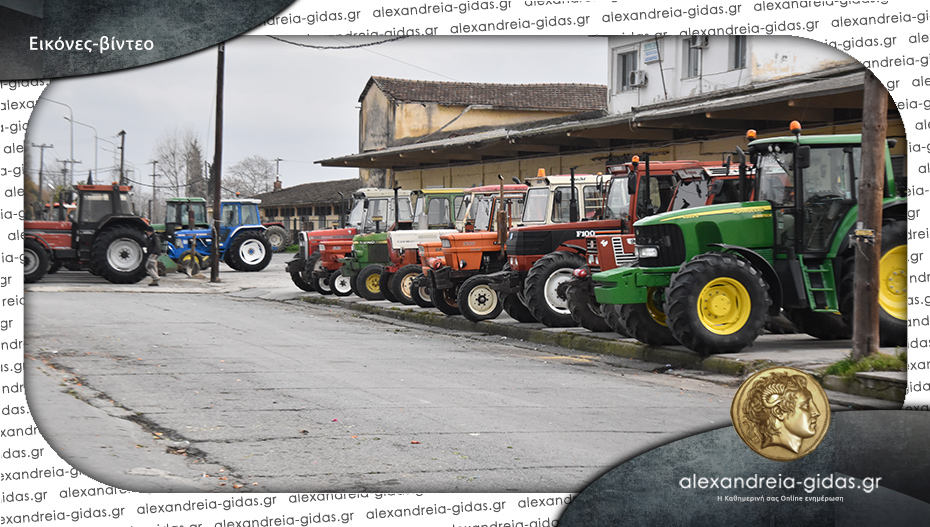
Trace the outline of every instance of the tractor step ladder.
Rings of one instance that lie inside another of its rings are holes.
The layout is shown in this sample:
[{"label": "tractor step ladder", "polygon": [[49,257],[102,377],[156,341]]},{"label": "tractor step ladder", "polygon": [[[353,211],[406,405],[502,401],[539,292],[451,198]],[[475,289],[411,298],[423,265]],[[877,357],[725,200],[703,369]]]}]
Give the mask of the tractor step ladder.
[{"label": "tractor step ladder", "polygon": [[822,261],[818,264],[813,264],[809,267],[804,261],[803,255],[798,256],[810,307],[813,311],[826,312],[838,312],[838,300],[836,290],[833,286],[835,284],[833,268],[829,261]]}]

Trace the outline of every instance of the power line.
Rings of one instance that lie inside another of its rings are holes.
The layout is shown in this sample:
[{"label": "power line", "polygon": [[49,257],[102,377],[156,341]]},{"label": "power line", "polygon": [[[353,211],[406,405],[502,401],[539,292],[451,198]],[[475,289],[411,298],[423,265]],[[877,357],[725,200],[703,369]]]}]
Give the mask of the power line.
[{"label": "power line", "polygon": [[353,49],[378,45],[408,38],[407,36],[400,36],[375,42],[354,45],[336,46],[324,46],[300,43],[291,41],[272,35],[265,35],[270,38],[284,43],[301,47],[324,50],[330,50]]}]

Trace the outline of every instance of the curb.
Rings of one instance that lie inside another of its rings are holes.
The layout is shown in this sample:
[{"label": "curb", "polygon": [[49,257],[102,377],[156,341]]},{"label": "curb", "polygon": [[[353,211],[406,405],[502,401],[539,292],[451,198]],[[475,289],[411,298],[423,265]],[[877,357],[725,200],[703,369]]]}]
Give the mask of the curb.
[{"label": "curb", "polygon": [[[462,317],[453,317],[430,311],[380,306],[361,301],[333,299],[321,296],[299,296],[299,300],[316,305],[339,306],[359,312],[383,316],[399,320],[448,329],[504,336],[529,342],[558,346],[569,350],[615,356],[662,364],[677,369],[691,369],[730,376],[739,381],[756,371],[780,365],[776,362],[766,359],[746,360],[717,355],[702,357],[690,351],[644,345],[634,340],[599,336],[571,331],[537,327],[533,324],[512,324],[489,321],[474,323]],[[888,401],[903,402],[906,388],[906,373],[859,373],[852,381],[835,376],[825,376],[814,371],[809,371],[826,389],[847,394]]]}]

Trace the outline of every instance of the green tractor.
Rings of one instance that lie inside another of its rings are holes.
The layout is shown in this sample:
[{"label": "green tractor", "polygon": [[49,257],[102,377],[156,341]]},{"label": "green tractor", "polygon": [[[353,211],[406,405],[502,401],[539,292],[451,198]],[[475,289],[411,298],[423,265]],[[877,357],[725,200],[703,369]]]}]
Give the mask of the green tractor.
[{"label": "green tractor", "polygon": [[[741,202],[666,213],[643,219],[635,224],[637,265],[593,274],[597,302],[627,306],[645,305],[652,316],[682,345],[703,355],[735,352],[752,345],[769,317],[783,312],[800,330],[820,339],[839,339],[851,337],[854,284],[854,249],[858,209],[856,197],[861,160],[861,135],[800,135],[800,124],[791,123],[794,135],[751,140],[748,155],[755,169],[755,202],[743,197]],[[904,346],[906,341],[907,270],[906,265],[906,200],[896,189],[889,147],[896,143],[891,139],[886,147],[880,270],[880,340],[883,345]],[[640,313],[642,309],[620,309],[618,313]]]}]

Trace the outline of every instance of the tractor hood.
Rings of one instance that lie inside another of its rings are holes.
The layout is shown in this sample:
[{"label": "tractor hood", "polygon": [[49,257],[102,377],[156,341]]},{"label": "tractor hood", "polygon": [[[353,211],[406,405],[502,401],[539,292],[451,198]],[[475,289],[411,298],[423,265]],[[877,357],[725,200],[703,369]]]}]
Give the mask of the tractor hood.
[{"label": "tractor hood", "polygon": [[637,221],[633,226],[636,227],[674,223],[711,221],[715,222],[729,218],[744,220],[748,217],[769,217],[772,211],[771,204],[764,201],[756,202],[730,203],[704,206],[696,208],[661,213]]}]

